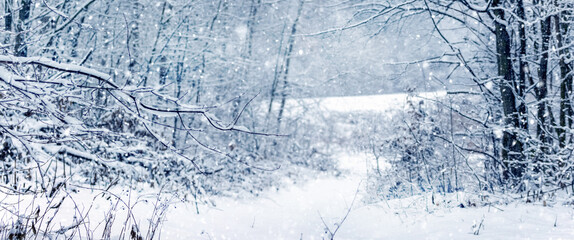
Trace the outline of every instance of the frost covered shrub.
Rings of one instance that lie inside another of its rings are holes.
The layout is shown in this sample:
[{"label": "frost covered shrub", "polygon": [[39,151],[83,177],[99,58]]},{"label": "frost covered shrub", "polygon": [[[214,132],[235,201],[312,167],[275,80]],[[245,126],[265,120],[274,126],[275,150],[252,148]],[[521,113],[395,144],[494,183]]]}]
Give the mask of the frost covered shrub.
[{"label": "frost covered shrub", "polygon": [[[320,172],[332,172],[336,170],[335,160],[331,158],[330,151],[326,146],[322,144],[321,135],[316,133],[325,131],[326,125],[288,117],[284,118],[285,125],[280,136],[256,136],[237,133],[210,133],[210,141],[217,142],[219,146],[225,146],[225,155],[215,153],[199,149],[198,164],[205,167],[205,174],[197,174],[196,182],[202,185],[205,192],[209,194],[234,196],[257,195],[266,189],[280,187],[286,178],[292,181],[298,181],[306,176]],[[266,121],[263,119],[255,118],[254,123]]]},{"label": "frost covered shrub", "polygon": [[445,164],[447,159],[445,155],[446,150],[442,144],[437,144],[436,136],[440,134],[444,131],[441,126],[440,119],[436,119],[436,115],[432,115],[428,113],[429,107],[425,106],[425,100],[417,101],[409,98],[406,111],[393,118],[397,120],[390,125],[394,126],[395,137],[384,142],[380,147],[388,151],[396,153],[396,157],[388,160],[391,167],[388,170],[395,178],[390,189],[391,193],[398,191],[408,191],[412,194],[419,192],[424,192],[435,188],[439,191],[453,191],[454,187],[450,178],[446,179],[439,179],[441,171],[445,168]]},{"label": "frost covered shrub", "polygon": [[496,139],[492,133],[479,124],[468,119],[468,114],[464,117],[460,114],[459,109],[464,109],[474,117],[484,113],[480,106],[473,103],[476,99],[448,95],[434,99],[409,96],[404,108],[391,111],[384,117],[379,116],[372,134],[364,144],[366,149],[374,155],[375,161],[369,174],[369,181],[366,187],[376,196],[385,197],[400,197],[413,195],[424,192],[446,193],[465,190],[470,191],[479,191],[490,190],[500,183],[497,178],[499,172],[493,160],[488,157],[493,156],[492,139]]},{"label": "frost covered shrub", "polygon": [[[257,194],[264,189],[277,185],[284,176],[298,177],[301,169],[328,171],[335,167],[328,157],[314,153],[323,151],[312,145],[314,141],[310,134],[322,126],[308,123],[298,124],[295,117],[284,117],[286,136],[265,136],[267,132],[276,131],[272,128],[262,129],[258,124],[265,121],[263,116],[241,114],[244,105],[223,104],[211,107],[197,107],[171,100],[159,91],[144,99],[138,91],[121,89],[113,83],[98,79],[99,75],[108,76],[92,69],[63,65],[68,69],[77,69],[85,75],[68,73],[61,77],[62,71],[49,68],[35,71],[33,64],[11,69],[11,64],[5,64],[0,67],[3,79],[19,79],[29,75],[33,79],[20,82],[0,81],[2,93],[0,104],[2,121],[0,153],[2,168],[2,184],[12,191],[23,189],[50,193],[62,189],[67,189],[70,184],[84,184],[103,188],[115,185],[136,188],[147,186],[157,187],[173,193],[200,195],[235,195],[243,193]],[[55,68],[61,67],[61,63],[42,58],[42,63]],[[263,134],[253,134],[245,127],[236,129],[241,123]],[[195,110],[190,113],[168,112],[179,108]],[[42,81],[61,81],[57,84]],[[29,93],[18,89],[28,89]]]}]

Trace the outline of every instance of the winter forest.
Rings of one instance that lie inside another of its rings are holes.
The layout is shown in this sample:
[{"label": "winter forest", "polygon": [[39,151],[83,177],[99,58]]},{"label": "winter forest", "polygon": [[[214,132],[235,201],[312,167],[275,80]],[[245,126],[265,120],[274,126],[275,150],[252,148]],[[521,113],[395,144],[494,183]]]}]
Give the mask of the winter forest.
[{"label": "winter forest", "polygon": [[574,60],[574,0],[89,0],[1,0],[0,9],[0,239],[574,239]]}]

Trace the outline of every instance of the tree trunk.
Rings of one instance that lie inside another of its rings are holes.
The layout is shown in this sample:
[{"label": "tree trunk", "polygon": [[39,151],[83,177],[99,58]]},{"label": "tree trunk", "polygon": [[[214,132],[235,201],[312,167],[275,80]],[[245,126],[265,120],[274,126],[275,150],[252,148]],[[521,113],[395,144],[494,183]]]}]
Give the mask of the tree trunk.
[{"label": "tree trunk", "polygon": [[29,20],[30,15],[32,0],[21,0],[20,8],[18,18],[16,25],[16,35],[14,45],[14,52],[15,56],[22,57],[26,57],[28,54],[28,50],[27,46],[25,42],[25,31],[24,24]]},{"label": "tree trunk", "polygon": [[258,8],[261,4],[261,0],[252,0],[252,6],[251,6],[249,18],[247,23],[249,31],[248,34],[246,41],[246,52],[244,57],[249,58],[251,58],[252,52],[253,38],[255,30],[255,26],[257,17],[257,12]]},{"label": "tree trunk", "polygon": [[550,39],[551,29],[551,16],[543,16],[543,19],[540,24],[541,32],[541,54],[540,58],[538,75],[539,77],[539,81],[537,85],[539,95],[537,99],[538,103],[537,116],[538,120],[537,129],[537,136],[540,141],[543,145],[541,149],[545,152],[547,152],[548,136],[547,137],[548,130],[545,126],[547,125],[546,114],[547,116],[547,107],[546,100],[547,102],[548,84],[548,72],[549,50]]},{"label": "tree trunk", "polygon": [[152,48],[151,53],[146,64],[146,71],[141,81],[138,85],[141,85],[145,87],[147,86],[147,81],[149,76],[148,74],[151,70],[151,69],[153,62],[157,59],[154,59],[156,54],[157,50],[158,43],[162,32],[166,26],[166,22],[164,21],[165,17],[166,8],[168,4],[165,0],[162,5],[162,8],[157,30],[154,42]]},{"label": "tree trunk", "polygon": [[284,23],[283,28],[281,32],[281,37],[276,58],[274,76],[271,87],[270,94],[270,99],[268,107],[267,118],[268,119],[269,119],[271,114],[277,90],[278,80],[279,82],[279,77],[282,71],[281,62],[281,54],[283,47],[284,34],[286,26]]},{"label": "tree trunk", "polygon": [[572,124],[573,111],[571,106],[570,97],[572,90],[573,79],[572,76],[572,63],[567,63],[567,59],[570,54],[569,48],[565,47],[568,43],[565,43],[565,37],[568,32],[569,23],[561,21],[566,19],[564,12],[558,15],[555,15],[555,25],[557,41],[557,45],[559,50],[559,55],[560,81],[560,112],[559,116],[560,126],[558,130],[559,144],[562,149],[566,146],[567,138],[567,130],[571,128]]},{"label": "tree trunk", "polygon": [[128,69],[131,75],[127,80],[126,84],[131,84],[133,79],[135,79],[140,70],[139,68],[141,67],[140,58],[141,45],[140,22],[141,21],[140,16],[144,9],[143,5],[137,0],[132,0],[131,4],[133,7],[133,18],[132,22],[128,23],[127,27],[129,30],[128,34],[127,45],[129,57],[129,62]]},{"label": "tree trunk", "polygon": [[[4,28],[5,32],[9,33],[12,31],[13,17],[13,13],[12,8],[13,8],[11,0],[5,0],[4,5],[4,16],[5,14],[4,21]],[[10,41],[10,34],[6,34],[4,39],[3,40],[5,44],[8,44]]]},{"label": "tree trunk", "polygon": [[502,101],[503,115],[505,127],[503,132],[502,147],[501,153],[503,162],[506,167],[504,174],[505,179],[510,180],[516,180],[523,176],[524,166],[521,162],[522,150],[522,144],[518,138],[516,132],[519,126],[519,114],[516,107],[516,98],[514,88],[515,85],[513,75],[513,70],[511,58],[511,42],[505,23],[505,14],[502,4],[499,0],[494,0],[492,4],[494,16],[496,17],[495,21],[496,48],[497,56],[498,74],[500,78],[500,92]]},{"label": "tree trunk", "polygon": [[277,130],[279,130],[285,106],[287,94],[288,84],[288,78],[291,59],[294,46],[295,42],[295,36],[297,31],[297,27],[302,11],[304,3],[304,0],[301,0],[299,6],[296,17],[291,28],[291,33],[288,42],[288,49],[285,55],[286,60],[284,69],[283,78],[283,84],[281,94],[282,92],[282,97],[279,111],[277,119]]},{"label": "tree trunk", "polygon": [[[201,57],[201,66],[200,75],[197,80],[195,85],[196,89],[196,97],[195,102],[197,105],[200,101],[201,87],[201,81],[205,74],[206,66],[207,62],[206,61],[206,52],[208,52],[207,47],[208,49],[209,43],[205,42]],[[217,6],[216,11],[214,16],[208,24],[208,26],[207,26],[209,30],[207,39],[211,39],[212,37],[214,27],[216,22],[220,15],[221,9],[224,0],[220,0]],[[219,96],[220,95],[216,96],[218,98]]]},{"label": "tree trunk", "polygon": [[521,131],[528,132],[528,116],[526,104],[526,95],[527,73],[528,65],[526,59],[527,40],[526,35],[526,18],[523,0],[518,0],[517,3],[517,14],[521,21],[519,28],[519,39],[520,43],[519,58],[519,71],[518,88],[519,104],[518,108],[519,116],[519,122]]}]

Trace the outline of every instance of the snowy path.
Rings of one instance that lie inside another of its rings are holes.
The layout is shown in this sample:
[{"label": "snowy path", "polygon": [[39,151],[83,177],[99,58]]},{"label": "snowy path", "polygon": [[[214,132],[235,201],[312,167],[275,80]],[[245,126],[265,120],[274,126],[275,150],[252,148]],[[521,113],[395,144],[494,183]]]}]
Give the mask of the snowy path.
[{"label": "snowy path", "polygon": [[196,214],[194,206],[179,206],[168,214],[168,220],[161,235],[167,239],[195,239],[199,236],[206,239],[321,239],[324,235],[324,226],[320,217],[334,230],[333,224],[340,220],[345,214],[353,199],[362,178],[357,173],[357,168],[348,176],[338,178],[323,176],[302,185],[295,185],[276,191],[270,192],[257,199],[245,200],[219,199],[216,208],[203,208],[200,215]]},{"label": "snowy path", "polygon": [[[365,170],[361,162],[364,156],[341,156],[348,164],[342,166],[352,171],[349,175],[341,178],[329,177],[320,177],[303,185],[296,185],[274,192],[270,192],[258,199],[237,201],[228,199],[219,199],[216,208],[201,209],[201,214],[197,215],[193,206],[175,205],[170,211],[162,232],[162,238],[167,239],[328,239],[321,216],[333,231],[351,204]],[[574,210],[572,206],[561,206],[545,207],[534,205],[513,205],[490,207],[468,208],[426,206],[422,196],[409,199],[392,201],[388,204],[366,205],[357,199],[348,217],[336,234],[335,239],[574,239]],[[478,236],[473,234],[477,227],[482,222]]]}]

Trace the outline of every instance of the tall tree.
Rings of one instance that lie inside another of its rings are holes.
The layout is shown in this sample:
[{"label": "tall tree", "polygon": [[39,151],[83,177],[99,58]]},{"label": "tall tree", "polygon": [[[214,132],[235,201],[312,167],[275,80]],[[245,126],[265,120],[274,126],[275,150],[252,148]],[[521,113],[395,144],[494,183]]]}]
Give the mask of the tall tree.
[{"label": "tall tree", "polygon": [[[547,119],[547,115],[552,112],[547,110],[549,71],[548,67],[549,61],[550,40],[551,30],[551,17],[548,13],[549,9],[542,8],[542,19],[540,22],[541,37],[540,42],[540,56],[538,74],[538,82],[536,86],[538,89],[538,94],[537,99],[538,103],[537,116],[537,135],[542,145],[543,152],[547,152],[547,147],[545,146],[548,142],[547,132],[549,131]],[[546,1],[539,2],[544,5]]]},{"label": "tall tree", "polygon": [[27,41],[26,37],[26,33],[28,22],[30,15],[32,4],[32,0],[21,0],[19,7],[18,16],[15,29],[16,33],[14,44],[14,52],[16,56],[24,57],[28,55],[28,47],[26,41]]},{"label": "tall tree", "polygon": [[572,108],[572,104],[570,100],[572,95],[573,73],[573,66],[572,62],[567,62],[570,57],[570,47],[566,47],[572,42],[569,39],[569,24],[568,19],[571,15],[572,4],[564,3],[558,6],[564,10],[554,16],[555,27],[559,57],[560,81],[560,110],[559,114],[560,128],[558,128],[559,143],[561,148],[563,148],[567,145],[568,131],[572,126],[572,119],[574,116],[574,112]]},{"label": "tall tree", "polygon": [[[12,5],[13,1],[11,0],[5,0],[4,3],[4,30],[8,33],[12,32],[13,18],[13,9],[12,11],[13,6]],[[3,40],[5,44],[10,42],[10,34],[6,34],[6,35]]]},{"label": "tall tree", "polygon": [[519,113],[516,106],[516,84],[514,77],[513,65],[511,59],[511,40],[505,22],[507,21],[504,7],[504,0],[493,0],[491,8],[493,9],[495,35],[496,39],[497,68],[499,79],[499,85],[502,104],[504,122],[505,126],[503,131],[502,144],[502,159],[507,169],[504,174],[506,178],[521,178],[524,170],[524,165],[520,163],[522,154],[522,144],[516,132],[519,128]]},{"label": "tall tree", "polygon": [[519,23],[518,24],[519,51],[518,56],[519,65],[518,72],[519,70],[518,79],[518,87],[517,91],[519,99],[519,103],[518,110],[520,116],[519,121],[522,132],[528,132],[528,117],[526,89],[527,84],[528,72],[529,67],[527,60],[527,49],[528,49],[526,32],[527,28],[526,19],[526,13],[524,4],[524,0],[517,0],[517,15]]},{"label": "tall tree", "polygon": [[302,12],[304,4],[304,0],[300,0],[296,15],[291,27],[291,32],[287,44],[287,49],[285,53],[285,63],[282,69],[283,79],[282,83],[281,98],[277,120],[277,128],[279,132],[285,106],[287,97],[287,91],[289,87],[289,83],[288,79],[289,75],[289,71],[291,66],[291,60],[293,56],[293,51],[295,43],[295,39],[297,32],[297,28]]}]

